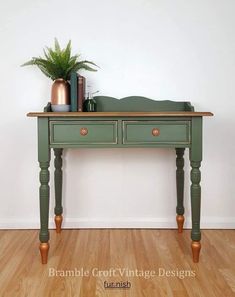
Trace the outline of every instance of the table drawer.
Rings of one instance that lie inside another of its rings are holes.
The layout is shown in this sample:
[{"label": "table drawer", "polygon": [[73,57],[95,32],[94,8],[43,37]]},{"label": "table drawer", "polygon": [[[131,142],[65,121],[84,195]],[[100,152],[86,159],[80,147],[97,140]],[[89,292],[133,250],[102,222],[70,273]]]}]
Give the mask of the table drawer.
[{"label": "table drawer", "polygon": [[50,121],[50,144],[78,144],[80,145],[84,144],[117,144],[117,121]]},{"label": "table drawer", "polygon": [[123,144],[155,144],[159,143],[164,144],[178,144],[176,143],[183,144],[190,144],[190,121],[167,121],[169,122],[163,121],[123,121]]}]

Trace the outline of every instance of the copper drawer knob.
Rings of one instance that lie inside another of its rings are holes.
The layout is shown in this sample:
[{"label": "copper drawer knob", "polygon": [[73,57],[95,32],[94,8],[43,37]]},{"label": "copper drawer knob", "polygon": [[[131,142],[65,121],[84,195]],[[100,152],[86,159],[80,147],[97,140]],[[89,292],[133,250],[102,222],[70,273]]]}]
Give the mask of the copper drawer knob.
[{"label": "copper drawer knob", "polygon": [[160,134],[160,130],[157,128],[153,128],[152,131],[152,135],[155,136],[159,136]]},{"label": "copper drawer knob", "polygon": [[88,129],[86,128],[81,128],[80,131],[80,133],[82,136],[86,136],[88,133]]}]

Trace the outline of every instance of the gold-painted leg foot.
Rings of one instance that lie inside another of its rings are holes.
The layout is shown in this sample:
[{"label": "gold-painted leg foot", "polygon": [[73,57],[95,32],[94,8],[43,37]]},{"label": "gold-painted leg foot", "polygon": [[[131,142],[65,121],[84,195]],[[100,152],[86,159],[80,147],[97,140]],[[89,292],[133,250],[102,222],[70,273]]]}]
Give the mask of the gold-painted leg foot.
[{"label": "gold-painted leg foot", "polygon": [[201,248],[201,244],[200,241],[192,241],[191,248],[192,246],[193,261],[194,263],[198,263],[199,261],[199,256]]},{"label": "gold-painted leg foot", "polygon": [[183,215],[177,215],[176,218],[177,223],[178,227],[178,233],[182,233],[183,232],[183,228],[184,220],[185,220]]},{"label": "gold-painted leg foot", "polygon": [[56,233],[61,233],[61,227],[63,219],[62,215],[56,215],[54,219],[55,221],[56,229]]},{"label": "gold-painted leg foot", "polygon": [[48,255],[49,247],[49,243],[40,243],[39,249],[40,249],[41,256],[41,260],[42,264],[46,264],[47,263]]}]

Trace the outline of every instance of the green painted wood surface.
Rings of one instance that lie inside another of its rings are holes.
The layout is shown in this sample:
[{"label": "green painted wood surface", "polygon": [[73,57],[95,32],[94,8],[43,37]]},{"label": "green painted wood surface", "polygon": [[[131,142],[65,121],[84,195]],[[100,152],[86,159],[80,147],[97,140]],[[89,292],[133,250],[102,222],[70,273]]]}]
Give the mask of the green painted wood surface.
[{"label": "green painted wood surface", "polygon": [[[75,144],[77,143],[71,144],[66,143],[58,144],[51,144],[50,147],[53,148],[60,148],[79,149],[83,149],[90,148],[94,149],[113,148],[111,149],[120,148],[146,148],[150,149],[165,148],[180,148],[182,147],[182,143],[162,143],[158,142],[160,143],[151,143],[145,144],[147,143],[141,144],[142,143],[134,144],[98,144],[100,143],[92,144]],[[190,144],[183,144],[184,147],[187,148],[191,147]]]},{"label": "green painted wood surface", "polygon": [[39,190],[40,200],[40,222],[41,224],[40,229],[39,238],[41,242],[48,242],[49,238],[48,224],[49,210],[49,199],[50,191],[49,182],[50,176],[48,168],[49,168],[49,162],[40,162],[40,169],[41,167],[40,174],[40,186]]},{"label": "green painted wood surface", "polygon": [[[168,116],[156,117],[153,116],[149,117],[150,116],[146,117],[143,116],[139,117],[138,116],[130,117],[121,115],[119,116],[114,116],[116,117],[108,116],[110,117],[105,116],[105,117],[100,116],[94,117],[90,117],[82,118],[78,116],[79,117],[65,117],[67,118],[61,117],[49,117],[50,121],[63,121],[63,120],[67,122],[70,121],[110,121],[124,120],[137,121],[191,121],[192,117],[188,116],[183,116],[185,117],[180,116],[180,117],[175,116],[171,116],[167,117]],[[53,113],[54,112],[50,113],[53,114]]]},{"label": "green painted wood surface", "polygon": [[49,123],[49,119],[47,118],[38,118],[38,161],[42,161],[40,162],[47,161],[45,162],[50,161],[50,156],[49,137],[49,129],[48,131]]},{"label": "green painted wood surface", "polygon": [[202,117],[196,117],[191,119],[191,137],[192,147],[190,151],[190,160],[195,161],[202,161]]},{"label": "green painted wood surface", "polygon": [[201,199],[201,185],[200,187],[201,175],[200,169],[202,158],[202,117],[192,118],[191,128],[192,142],[190,150],[190,154],[191,173],[190,178],[191,176],[191,201],[192,223],[192,227],[191,236],[192,240],[196,241],[200,241],[201,237],[200,226],[200,221]]},{"label": "green painted wood surface", "polygon": [[39,193],[40,209],[40,227],[39,238],[41,242],[48,242],[49,238],[48,224],[49,210],[50,187],[49,186],[50,175],[48,169],[50,165],[50,156],[49,137],[49,133],[48,118],[39,118],[38,121],[38,158],[40,169],[40,173],[39,177],[40,183]]},{"label": "green painted wood surface", "polygon": [[55,194],[55,206],[54,211],[55,215],[60,215],[63,213],[62,200],[62,185],[63,181],[62,164],[62,157],[63,149],[54,149],[54,156],[55,154],[54,165],[55,169],[54,174]]},{"label": "green painted wood surface", "polygon": [[[69,121],[71,122],[63,121],[51,121],[50,124],[51,144],[79,144],[77,145],[90,144],[91,146],[94,144],[117,144],[117,121]],[[87,135],[81,135],[81,129],[86,128],[88,132]]]},{"label": "green painted wood surface", "polygon": [[[160,118],[156,121],[155,117],[147,118],[133,118],[129,121],[129,117],[118,117],[114,122],[112,118],[98,117],[99,120],[92,118],[87,118],[83,120],[76,121],[75,118],[59,118],[57,117],[50,120],[50,129],[51,133],[50,142],[50,147],[54,148],[58,147],[65,148],[69,147],[86,148],[90,147],[94,148],[111,147],[172,147],[172,148],[185,146],[186,147],[190,147],[191,143],[190,134],[190,128],[191,118],[189,117],[181,118],[173,117]],[[79,134],[81,127],[87,127],[94,135],[89,134],[84,137]],[[159,137],[152,136],[152,129],[156,127],[161,128],[161,133]],[[129,134],[130,138],[127,141],[127,127],[130,128],[130,124],[134,126],[134,134]],[[110,127],[108,130],[103,127],[99,127],[98,123]],[[112,130],[109,125],[111,123],[115,123]],[[132,139],[132,137],[138,136],[138,141]],[[93,122],[92,131],[90,128],[87,124],[92,124]],[[61,134],[61,128],[64,132]],[[140,129],[144,130],[140,133]]]},{"label": "green painted wood surface", "polygon": [[191,204],[192,222],[192,226],[191,237],[193,241],[200,241],[201,237],[200,226],[200,220],[201,200],[201,188],[200,183],[201,177],[200,168],[201,162],[199,162],[191,161],[191,183],[192,181],[191,188]]},{"label": "green painted wood surface", "polygon": [[[188,144],[190,143],[190,132],[189,130],[190,126],[190,122],[178,121],[167,121],[169,122],[163,121],[123,121],[123,144],[151,144],[155,143],[168,144],[173,144],[177,143]],[[161,133],[157,136],[152,136],[152,129],[158,129]]]},{"label": "green painted wood surface", "polygon": [[177,155],[176,162],[176,179],[177,197],[177,202],[176,213],[179,215],[183,215],[184,213],[184,201],[183,203],[184,197],[184,156],[183,158],[185,149],[183,148],[177,148],[176,151],[176,157]]},{"label": "green painted wood surface", "polygon": [[151,112],[158,111],[194,111],[193,105],[191,106],[190,102],[185,102],[165,100],[153,100],[145,97],[137,96],[131,96],[119,99],[113,97],[103,96],[96,96],[95,98],[97,105],[97,112],[119,112],[117,111],[124,112],[122,111],[129,112],[135,112],[139,111],[142,112],[147,111]]}]

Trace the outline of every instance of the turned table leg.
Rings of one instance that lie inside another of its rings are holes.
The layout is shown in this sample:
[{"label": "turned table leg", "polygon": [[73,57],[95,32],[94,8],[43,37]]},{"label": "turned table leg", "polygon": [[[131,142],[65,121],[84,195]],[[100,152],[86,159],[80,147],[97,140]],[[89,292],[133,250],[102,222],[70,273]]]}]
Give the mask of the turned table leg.
[{"label": "turned table leg", "polygon": [[56,232],[59,233],[61,232],[61,227],[63,218],[62,215],[63,211],[62,204],[62,181],[63,177],[62,168],[62,157],[63,149],[55,148],[57,149],[54,149],[55,160],[54,161],[55,170],[54,174],[55,190],[55,209],[54,207],[55,219],[54,217],[56,228]]},{"label": "turned table leg", "polygon": [[201,195],[201,191],[200,182],[201,178],[200,167],[200,162],[191,162],[191,168],[192,166],[191,175],[191,197],[192,219],[192,233],[191,231],[192,244],[191,244],[193,256],[193,260],[195,263],[199,262],[199,255],[201,247],[200,241],[201,237],[200,226],[200,215]]},{"label": "turned table leg", "polygon": [[48,118],[38,118],[38,158],[40,169],[39,179],[40,179],[39,197],[40,203],[40,229],[39,236],[40,244],[39,248],[41,255],[41,259],[43,265],[47,263],[49,247],[49,232],[48,228],[49,214],[49,207],[50,189],[49,184],[50,176],[49,172],[50,160],[50,152],[48,132]]},{"label": "turned table leg", "polygon": [[40,184],[41,182],[40,189],[40,217],[41,225],[40,229],[39,238],[41,243],[39,248],[41,254],[42,264],[46,264],[48,255],[49,245],[48,241],[49,241],[48,219],[49,215],[49,191],[50,191],[48,183],[49,183],[49,172],[48,168],[49,166],[49,162],[40,162],[40,169],[41,167],[40,176]]},{"label": "turned table leg", "polygon": [[202,158],[202,118],[198,117],[192,118],[192,143],[190,151],[190,155],[191,173],[190,177],[191,179],[191,204],[192,226],[191,237],[192,241],[191,245],[193,257],[193,261],[196,263],[199,262],[199,256],[201,248],[201,244],[200,242],[201,238],[200,223],[201,201],[201,185],[200,187],[201,175],[200,169]]},{"label": "turned table leg", "polygon": [[176,169],[177,167],[176,174],[176,178],[177,198],[177,203],[176,212],[177,214],[176,219],[178,227],[178,232],[181,233],[183,232],[184,216],[184,202],[183,204],[184,196],[184,156],[184,148],[176,148],[176,156],[177,154],[176,163]]}]

